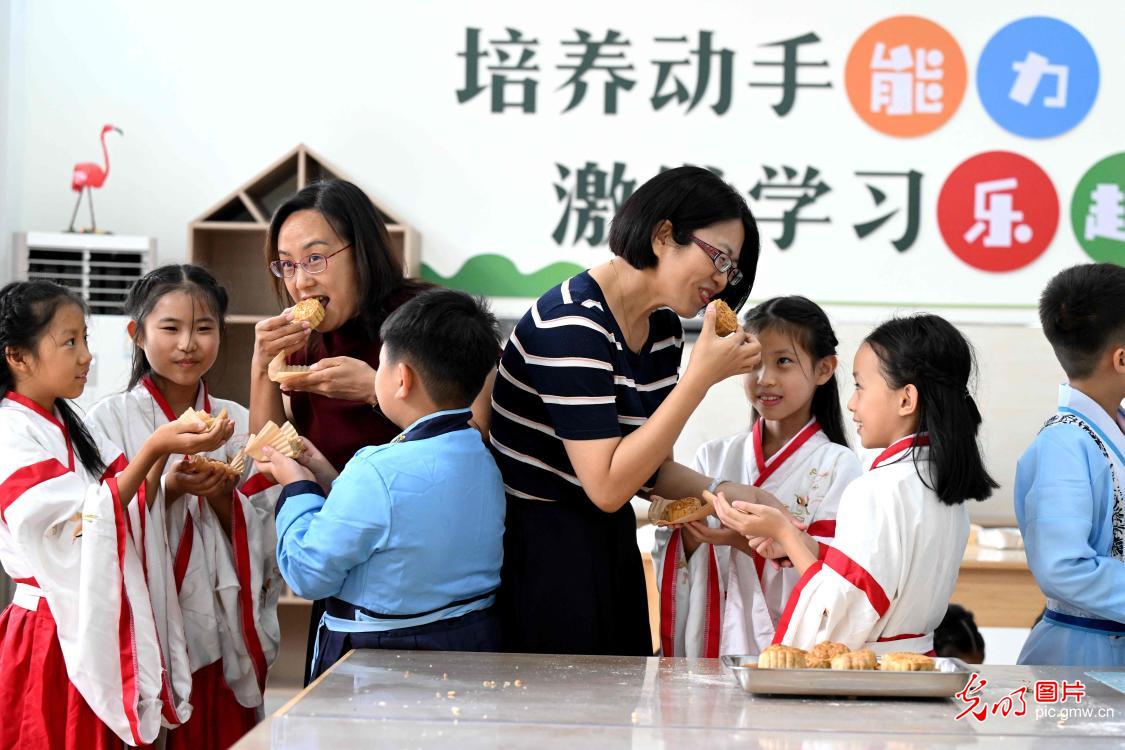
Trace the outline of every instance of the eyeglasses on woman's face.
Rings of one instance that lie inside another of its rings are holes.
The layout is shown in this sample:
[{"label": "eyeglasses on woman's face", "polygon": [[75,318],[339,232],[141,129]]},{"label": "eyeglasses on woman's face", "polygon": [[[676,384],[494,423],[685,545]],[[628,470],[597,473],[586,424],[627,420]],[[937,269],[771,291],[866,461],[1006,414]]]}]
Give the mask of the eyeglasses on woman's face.
[{"label": "eyeglasses on woman's face", "polygon": [[350,243],[329,254],[312,253],[301,261],[283,260],[274,260],[269,265],[270,270],[277,278],[292,278],[296,273],[298,267],[302,268],[307,274],[319,274],[327,269],[330,258],[351,247]]},{"label": "eyeglasses on woman's face", "polygon": [[724,273],[728,275],[728,281],[729,285],[736,285],[742,280],[743,276],[741,272],[737,268],[728,254],[721,250],[692,235],[691,240],[704,252],[710,257],[715,267],[720,273]]}]

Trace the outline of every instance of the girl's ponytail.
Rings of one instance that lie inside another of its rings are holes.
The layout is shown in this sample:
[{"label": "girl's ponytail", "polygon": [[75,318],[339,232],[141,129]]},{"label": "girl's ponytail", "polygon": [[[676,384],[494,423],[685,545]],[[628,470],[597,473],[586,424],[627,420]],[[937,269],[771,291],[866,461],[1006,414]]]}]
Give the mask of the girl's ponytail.
[{"label": "girl's ponytail", "polygon": [[918,432],[928,433],[930,444],[931,471],[919,475],[944,503],[955,506],[969,499],[984,500],[999,486],[987,472],[977,439],[982,416],[968,388],[974,369],[974,356],[970,344],[954,326],[941,317],[931,314],[892,319],[878,327],[865,339],[878,356],[884,376],[893,389],[913,384],[918,392]]}]

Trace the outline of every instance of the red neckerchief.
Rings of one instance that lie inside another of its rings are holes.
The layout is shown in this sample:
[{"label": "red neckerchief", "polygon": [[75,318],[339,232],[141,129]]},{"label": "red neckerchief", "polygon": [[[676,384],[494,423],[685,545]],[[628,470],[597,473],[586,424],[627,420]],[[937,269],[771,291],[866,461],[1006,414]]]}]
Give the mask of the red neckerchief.
[{"label": "red neckerchief", "polygon": [[67,427],[52,413],[48,411],[31,399],[15,391],[9,390],[2,398],[9,399],[27,408],[54,425],[62,432],[68,454],[68,467],[69,471],[74,471],[74,454]]},{"label": "red neckerchief", "polygon": [[759,487],[790,457],[822,429],[814,417],[806,425],[767,462],[763,453],[763,445],[762,424],[764,420],[760,418],[753,424],[752,437],[752,446],[759,474],[753,485]]},{"label": "red neckerchief", "polygon": [[[145,375],[141,380],[141,384],[146,388],[169,422],[175,421],[178,417],[173,412],[167,400],[164,395],[155,384],[150,375]],[[202,395],[202,402],[203,411],[210,413],[211,409],[206,383],[205,381],[201,381]]]},{"label": "red neckerchief", "polygon": [[870,468],[872,470],[880,467],[888,459],[902,452],[915,446],[928,446],[930,442],[929,436],[924,433],[907,436],[896,441],[889,446],[875,459]]}]

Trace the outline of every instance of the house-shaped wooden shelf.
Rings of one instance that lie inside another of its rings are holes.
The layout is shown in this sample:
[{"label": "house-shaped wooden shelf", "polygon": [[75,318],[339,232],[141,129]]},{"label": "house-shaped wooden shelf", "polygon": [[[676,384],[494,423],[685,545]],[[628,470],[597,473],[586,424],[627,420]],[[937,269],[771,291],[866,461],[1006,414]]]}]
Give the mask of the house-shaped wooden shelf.
[{"label": "house-shaped wooden shelf", "polygon": [[[227,289],[230,300],[227,321],[227,335],[222,345],[220,359],[207,377],[215,394],[245,404],[249,402],[249,372],[254,336],[254,324],[263,318],[278,314],[282,308],[275,294],[274,280],[268,269],[264,251],[270,218],[279,206],[297,191],[317,180],[335,178],[350,179],[302,143],[219,202],[189,225],[189,261],[208,268]],[[402,261],[407,276],[420,274],[420,241],[417,232],[400,221],[376,202],[376,207],[387,226],[393,249]]]}]

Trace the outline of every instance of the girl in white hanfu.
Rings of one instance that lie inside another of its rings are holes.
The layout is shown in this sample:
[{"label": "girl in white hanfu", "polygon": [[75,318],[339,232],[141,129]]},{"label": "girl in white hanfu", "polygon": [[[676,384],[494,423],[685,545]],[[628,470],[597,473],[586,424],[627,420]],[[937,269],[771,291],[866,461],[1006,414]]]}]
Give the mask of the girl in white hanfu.
[{"label": "girl in white hanfu", "polygon": [[13,282],[0,290],[0,561],[16,585],[13,602],[0,616],[0,750],[31,748],[94,750],[153,742],[163,722],[171,726],[189,717],[182,662],[167,663],[162,653],[157,620],[163,617],[149,593],[144,559],[134,544],[137,531],[126,510],[130,502],[144,504],[155,496],[144,489],[169,454],[212,450],[230,437],[234,427],[225,419],[207,433],[202,422],[167,424],[152,432],[128,460],[111,443],[91,435],[66,401],[82,394],[92,358],[87,347],[84,302],[69,290],[50,281]]},{"label": "girl in white hanfu", "polygon": [[[260,719],[266,674],[277,653],[279,638],[276,606],[281,580],[276,568],[276,536],[272,511],[278,490],[271,479],[252,471],[252,460],[240,475],[213,464],[199,469],[177,455],[163,469],[163,501],[148,507],[132,504],[138,546],[145,548],[148,580],[154,597],[166,602],[167,619],[158,622],[169,652],[183,643],[190,666],[191,719],[167,734],[166,747],[205,750],[230,747]],[[127,296],[128,334],[134,343],[132,376],[127,391],[103,399],[91,409],[86,421],[93,433],[105,436],[131,456],[151,434],[191,408],[215,415],[226,413],[239,434],[248,430],[248,412],[242,405],[210,395],[204,377],[218,357],[228,299],[226,292],[206,269],[192,265],[170,265],[157,268],[136,282]],[[228,464],[238,454],[234,440],[203,456]]]},{"label": "girl in white hanfu", "polygon": [[770,507],[716,499],[716,510],[724,526],[751,537],[769,536],[781,545],[801,575],[778,624],[774,642],[808,649],[825,639],[881,653],[904,651],[933,655],[933,632],[942,620],[954,588],[969,532],[968,499],[985,500],[997,485],[987,473],[976,439],[982,418],[967,388],[973,368],[972,348],[954,326],[938,316],[920,315],[888,321],[871,332],[857,353],[853,367],[856,390],[849,403],[863,447],[883,450],[867,472],[847,487],[837,510],[836,535],[831,545],[812,550],[783,515]]},{"label": "girl in white hanfu", "polygon": [[[746,393],[754,412],[750,430],[704,444],[697,453],[693,468],[716,479],[754,485],[776,497],[812,547],[833,539],[837,505],[844,487],[861,473],[857,457],[847,446],[835,373],[837,340],[825,311],[803,296],[772,298],[749,311],[744,329],[757,337],[762,347],[762,364],[745,378]],[[660,592],[662,652],[668,656],[715,657],[724,654],[757,654],[772,642],[776,624],[799,576],[778,546],[767,539],[749,540],[710,519],[658,530],[654,559]]]}]

